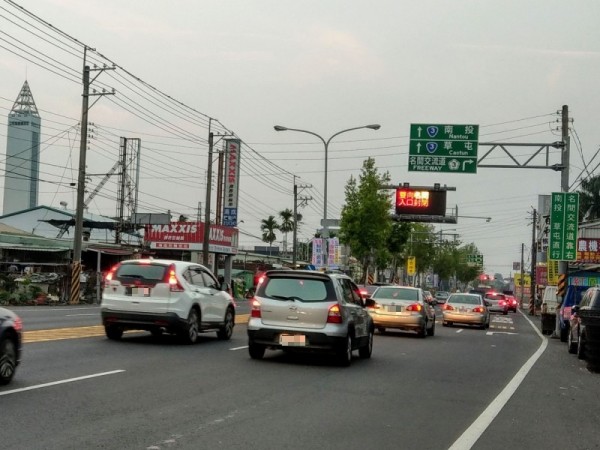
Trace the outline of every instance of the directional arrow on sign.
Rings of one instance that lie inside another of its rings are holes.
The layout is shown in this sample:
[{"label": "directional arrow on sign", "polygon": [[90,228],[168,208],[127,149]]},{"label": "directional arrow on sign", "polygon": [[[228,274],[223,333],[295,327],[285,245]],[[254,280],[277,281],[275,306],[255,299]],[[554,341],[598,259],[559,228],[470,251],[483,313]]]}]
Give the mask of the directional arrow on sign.
[{"label": "directional arrow on sign", "polygon": [[471,159],[467,160],[464,160],[462,166],[464,172],[465,169],[467,164],[472,164],[475,162]]}]

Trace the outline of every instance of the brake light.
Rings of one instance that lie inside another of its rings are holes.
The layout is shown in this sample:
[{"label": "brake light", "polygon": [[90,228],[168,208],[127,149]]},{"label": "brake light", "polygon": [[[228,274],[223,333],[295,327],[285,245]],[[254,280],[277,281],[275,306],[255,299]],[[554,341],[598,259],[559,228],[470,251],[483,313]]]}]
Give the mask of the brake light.
[{"label": "brake light", "polygon": [[454,310],[454,307],[447,303],[445,303],[442,307],[443,310],[448,310],[446,311]]},{"label": "brake light", "polygon": [[422,305],[418,303],[413,303],[415,304],[412,304],[407,307],[406,306],[406,311],[409,311],[418,312],[422,310]]},{"label": "brake light", "polygon": [[252,299],[251,306],[251,317],[254,318],[261,318],[260,302],[256,299]]},{"label": "brake light", "polygon": [[105,286],[107,286],[109,282],[113,279],[116,272],[116,271],[120,265],[120,263],[118,263],[109,270],[105,277]]},{"label": "brake light", "polygon": [[169,287],[171,292],[183,292],[184,290],[183,286],[182,286],[177,277],[175,267],[173,264],[169,267],[168,272],[168,281]]},{"label": "brake light", "polygon": [[23,327],[23,324],[21,318],[17,316],[14,320],[13,323],[14,329],[18,332],[22,331]]},{"label": "brake light", "polygon": [[336,324],[342,323],[342,318],[341,311],[339,305],[335,304],[330,307],[328,312],[327,323],[338,323]]},{"label": "brake light", "polygon": [[482,313],[484,312],[484,308],[482,306],[478,306],[472,309],[474,310],[471,311],[478,313]]},{"label": "brake light", "polygon": [[368,295],[368,291],[366,290],[360,290],[360,294],[364,297],[367,297]]},{"label": "brake light", "polygon": [[499,306],[504,306],[506,305],[506,301],[502,300],[499,301]]}]

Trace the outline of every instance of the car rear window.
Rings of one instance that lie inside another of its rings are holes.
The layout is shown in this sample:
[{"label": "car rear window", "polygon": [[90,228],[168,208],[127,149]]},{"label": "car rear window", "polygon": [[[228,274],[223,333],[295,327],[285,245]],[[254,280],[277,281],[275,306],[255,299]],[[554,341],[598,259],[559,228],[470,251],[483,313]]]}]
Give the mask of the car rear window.
[{"label": "car rear window", "polygon": [[472,305],[476,305],[481,304],[480,298],[478,296],[466,295],[453,295],[448,298],[448,303],[459,303]]},{"label": "car rear window", "polygon": [[168,267],[164,265],[152,264],[123,264],[117,268],[114,279],[119,280],[121,282],[130,282],[135,283],[136,281],[141,282],[157,283],[165,278],[165,273]]},{"label": "car rear window", "polygon": [[275,278],[268,278],[260,294],[261,295],[275,299],[288,300],[292,299],[307,302],[317,302],[327,300],[328,296],[327,284],[325,280],[308,279],[298,278],[286,278],[279,277]]},{"label": "car rear window", "polygon": [[505,295],[501,294],[486,294],[485,298],[491,300],[504,300],[506,299]]},{"label": "car rear window", "polygon": [[419,297],[418,296],[418,290],[415,289],[397,288],[381,287],[373,294],[373,298],[386,299],[402,300],[417,301]]}]

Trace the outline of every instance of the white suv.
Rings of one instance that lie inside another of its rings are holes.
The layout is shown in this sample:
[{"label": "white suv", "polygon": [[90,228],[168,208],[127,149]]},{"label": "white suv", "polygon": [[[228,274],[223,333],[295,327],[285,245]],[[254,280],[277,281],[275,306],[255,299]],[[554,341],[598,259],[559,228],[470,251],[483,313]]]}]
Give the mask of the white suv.
[{"label": "white suv", "polygon": [[358,349],[360,358],[371,358],[374,328],[372,319],[366,310],[363,299],[356,284],[346,275],[325,273],[314,271],[272,270],[265,273],[257,287],[256,293],[252,301],[250,318],[248,323],[249,353],[252,359],[262,359],[266,349],[281,349],[289,351],[315,351],[332,353],[340,364],[346,366],[350,364],[353,350]]},{"label": "white suv", "polygon": [[150,331],[153,335],[158,336],[164,331],[177,334],[188,343],[195,343],[200,332],[209,331],[216,331],[219,339],[227,340],[231,337],[235,321],[235,304],[225,285],[220,286],[213,274],[202,265],[182,261],[154,259],[124,260],[111,269],[105,280],[101,306],[101,315],[107,338],[115,340],[121,339],[124,329],[138,329]]}]

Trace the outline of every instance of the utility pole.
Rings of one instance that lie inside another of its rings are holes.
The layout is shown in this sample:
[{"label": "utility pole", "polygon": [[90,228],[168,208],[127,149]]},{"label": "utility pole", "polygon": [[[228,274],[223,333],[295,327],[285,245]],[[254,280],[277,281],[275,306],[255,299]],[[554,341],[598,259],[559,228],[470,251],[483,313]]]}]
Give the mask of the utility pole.
[{"label": "utility pole", "polygon": [[207,178],[204,223],[203,250],[203,265],[208,268],[209,260],[209,252],[210,230],[210,216],[211,194],[212,172],[213,143],[214,135],[210,130],[211,118],[209,121],[208,155]]},{"label": "utility pole", "polygon": [[[114,95],[114,90],[111,92],[89,93],[90,84],[105,70],[114,70],[114,67],[95,68],[91,69],[86,63],[86,59],[88,47],[84,45],[83,68],[83,75],[82,80],[83,84],[80,147],[76,207],[75,223],[71,275],[70,304],[79,304],[80,294],[81,259],[82,249],[83,223],[85,187],[86,177],[86,159],[88,132],[88,113],[93,105],[89,106],[89,99],[90,95],[98,96],[109,95]],[[90,81],[90,71],[99,71],[95,78]]]},{"label": "utility pole", "polygon": [[521,254],[520,275],[520,305],[521,309],[523,307],[524,289],[524,257],[525,245],[526,244],[522,243],[521,248]]},{"label": "utility pole", "polygon": [[[561,174],[561,192],[569,192],[569,173],[570,151],[569,120],[568,105],[563,105],[562,110],[562,115],[561,132],[563,145],[561,153],[561,164],[563,167]],[[559,277],[563,275],[568,278],[568,261],[559,261],[558,268]],[[560,338],[560,324],[559,311],[556,311],[555,328],[552,338]],[[561,305],[564,300],[564,296],[558,299],[558,304]]]},{"label": "utility pole", "polygon": [[535,276],[536,272],[537,258],[536,233],[537,213],[536,209],[533,209],[532,239],[531,250],[530,284],[530,296],[529,315],[535,315],[536,301],[536,285]]},{"label": "utility pole", "polygon": [[298,187],[295,181],[296,176],[294,174],[294,179],[293,194],[294,198],[293,217],[293,231],[292,254],[292,268],[295,269],[297,261],[297,201]]}]

